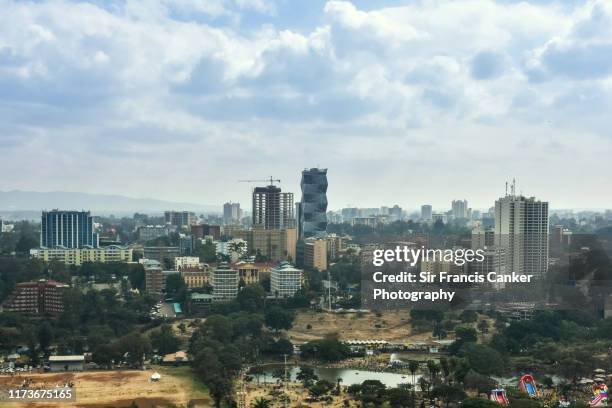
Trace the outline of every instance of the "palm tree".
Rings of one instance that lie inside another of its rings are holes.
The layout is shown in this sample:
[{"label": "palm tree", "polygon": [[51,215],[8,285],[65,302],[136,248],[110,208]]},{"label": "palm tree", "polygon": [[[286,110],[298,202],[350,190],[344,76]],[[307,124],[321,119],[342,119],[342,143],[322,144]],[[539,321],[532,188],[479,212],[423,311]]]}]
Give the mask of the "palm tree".
[{"label": "palm tree", "polygon": [[251,408],[270,408],[271,406],[271,401],[262,397],[258,398],[256,398],[251,404]]},{"label": "palm tree", "polygon": [[417,371],[419,368],[419,362],[414,360],[410,360],[408,363],[408,367],[412,375],[412,383],[415,384],[416,384],[415,375]]},{"label": "palm tree", "polygon": [[427,360],[427,368],[429,372],[430,376],[430,380],[431,384],[435,384],[439,373],[440,371],[440,366],[434,361],[433,360],[429,360],[428,362]]},{"label": "palm tree", "polygon": [[339,396],[341,392],[341,387],[340,385],[342,382],[343,381],[342,378],[337,378],[337,391]]}]

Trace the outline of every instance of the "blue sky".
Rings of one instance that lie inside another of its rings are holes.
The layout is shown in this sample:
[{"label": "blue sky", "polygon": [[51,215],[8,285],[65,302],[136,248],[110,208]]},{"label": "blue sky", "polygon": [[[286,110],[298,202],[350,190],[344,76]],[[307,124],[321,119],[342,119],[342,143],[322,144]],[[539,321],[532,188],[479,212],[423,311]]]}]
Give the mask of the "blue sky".
[{"label": "blue sky", "polygon": [[0,189],[83,191],[206,203],[241,200],[247,207],[249,187],[235,180],[271,176],[283,179],[282,187],[298,196],[300,169],[317,165],[329,168],[331,207],[399,205],[412,209],[428,202],[441,209],[448,207],[452,199],[467,198],[475,208],[488,208],[503,191],[505,181],[516,176],[520,191],[550,201],[553,208],[610,208],[612,193],[609,184],[612,149],[612,1],[588,1],[384,0],[236,0],[0,1]]}]

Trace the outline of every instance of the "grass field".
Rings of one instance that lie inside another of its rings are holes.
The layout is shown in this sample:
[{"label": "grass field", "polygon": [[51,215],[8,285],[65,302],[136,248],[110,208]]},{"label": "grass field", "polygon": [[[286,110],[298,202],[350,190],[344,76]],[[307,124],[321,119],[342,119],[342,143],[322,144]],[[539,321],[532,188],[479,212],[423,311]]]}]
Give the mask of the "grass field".
[{"label": "grass field", "polygon": [[[139,408],[165,408],[171,406],[182,406],[195,408],[212,406],[205,386],[194,377],[188,367],[157,367],[153,370],[141,371],[101,371],[77,373],[52,373],[25,375],[11,377],[7,376],[0,376],[0,388],[17,387],[26,378],[31,378],[33,382],[32,388],[52,388],[56,385],[71,381],[75,384],[77,398],[76,402],[53,404],[47,402],[43,403],[5,403],[7,408],[36,407],[54,408],[64,407],[87,408],[120,408],[129,407],[134,400]],[[154,371],[158,371],[162,377],[159,382],[150,382],[150,376]]]},{"label": "grass field", "polygon": [[424,334],[412,335],[409,313],[405,311],[391,311],[378,315],[374,313],[361,313],[341,314],[307,311],[301,311],[296,317],[293,327],[288,333],[290,340],[299,343],[319,339],[330,333],[337,333],[342,341],[354,339],[359,340],[376,339],[394,342],[416,341],[429,339],[431,334]]}]

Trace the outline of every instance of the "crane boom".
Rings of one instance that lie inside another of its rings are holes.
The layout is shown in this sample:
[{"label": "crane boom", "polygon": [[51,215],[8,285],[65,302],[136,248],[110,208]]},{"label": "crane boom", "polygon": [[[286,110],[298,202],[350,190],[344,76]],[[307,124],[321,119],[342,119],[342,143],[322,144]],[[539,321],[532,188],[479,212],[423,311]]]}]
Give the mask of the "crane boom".
[{"label": "crane boom", "polygon": [[274,182],[280,183],[282,181],[279,179],[274,179],[271,175],[269,179],[254,179],[242,180],[238,180],[238,182],[246,182],[250,183],[255,182],[269,182],[271,186],[272,184],[273,186]]}]

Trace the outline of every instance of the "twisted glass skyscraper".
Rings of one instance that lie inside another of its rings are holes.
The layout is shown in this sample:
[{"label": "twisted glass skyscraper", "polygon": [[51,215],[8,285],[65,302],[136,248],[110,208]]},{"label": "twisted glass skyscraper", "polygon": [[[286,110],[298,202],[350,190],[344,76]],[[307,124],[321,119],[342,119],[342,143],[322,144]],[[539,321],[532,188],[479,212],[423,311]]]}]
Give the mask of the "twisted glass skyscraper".
[{"label": "twisted glass skyscraper", "polygon": [[302,197],[299,207],[299,230],[301,239],[311,237],[321,236],[325,234],[327,226],[327,207],[328,203],[326,194],[328,186],[327,175],[327,169],[312,168],[303,170],[301,182]]}]

